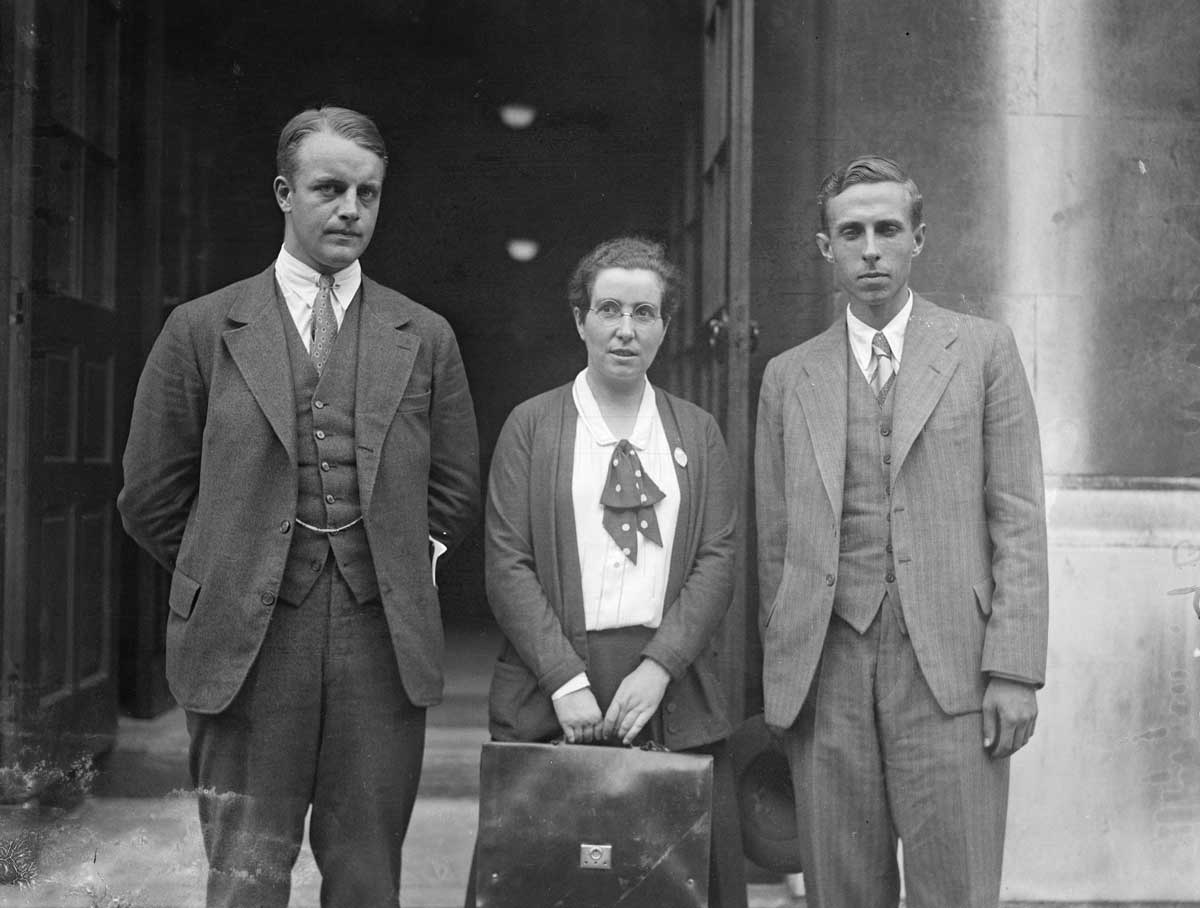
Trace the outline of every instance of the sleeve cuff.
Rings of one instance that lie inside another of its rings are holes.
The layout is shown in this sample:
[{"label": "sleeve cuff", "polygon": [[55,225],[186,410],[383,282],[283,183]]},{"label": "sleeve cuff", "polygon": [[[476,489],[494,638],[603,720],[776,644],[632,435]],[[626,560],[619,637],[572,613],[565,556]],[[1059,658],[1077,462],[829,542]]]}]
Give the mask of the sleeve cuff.
[{"label": "sleeve cuff", "polygon": [[1033,679],[998,671],[987,671],[989,678],[997,678],[1023,684],[1035,689],[1041,689],[1043,683]]},{"label": "sleeve cuff", "polygon": [[434,586],[437,587],[436,574],[437,563],[441,556],[448,551],[448,546],[438,539],[429,535],[430,549],[431,573],[431,579]]},{"label": "sleeve cuff", "polygon": [[556,701],[569,694],[588,688],[590,685],[586,673],[580,673],[572,678],[552,693],[551,700]]}]

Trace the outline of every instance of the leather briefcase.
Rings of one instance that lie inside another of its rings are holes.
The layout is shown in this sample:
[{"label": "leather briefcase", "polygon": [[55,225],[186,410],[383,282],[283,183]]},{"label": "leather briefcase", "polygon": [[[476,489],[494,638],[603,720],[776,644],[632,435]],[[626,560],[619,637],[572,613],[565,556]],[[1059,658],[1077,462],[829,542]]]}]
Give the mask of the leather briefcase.
[{"label": "leather briefcase", "polygon": [[482,908],[610,908],[615,905],[660,908],[707,908],[712,794],[712,757],[606,746],[488,742],[482,747],[479,833],[477,841],[476,905]]}]

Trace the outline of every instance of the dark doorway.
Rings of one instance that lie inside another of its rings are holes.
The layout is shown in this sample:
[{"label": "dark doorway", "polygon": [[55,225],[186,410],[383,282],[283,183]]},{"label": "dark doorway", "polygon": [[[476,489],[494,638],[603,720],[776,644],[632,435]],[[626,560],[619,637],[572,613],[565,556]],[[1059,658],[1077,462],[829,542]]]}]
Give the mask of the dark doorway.
[{"label": "dark doorway", "polygon": [[[201,1],[158,9],[163,53],[161,123],[147,125],[160,150],[161,291],[142,327],[145,344],[171,306],[263,269],[275,256],[282,237],[280,217],[271,197],[275,142],[281,125],[302,107],[331,103],[357,108],[376,118],[388,143],[390,160],[378,230],[363,263],[368,274],[444,314],[457,332],[474,394],[485,472],[495,437],[513,404],[573,377],[585,360],[565,302],[565,282],[576,260],[599,240],[628,231],[667,239],[685,160],[685,126],[699,106],[700,4],[580,1],[552,5],[526,0],[450,0],[446,2],[365,2],[338,6],[270,0],[253,5]],[[478,533],[446,565],[439,582],[447,622],[487,623],[482,588],[481,538]],[[126,620],[122,649],[143,664],[160,646],[161,582],[147,581],[144,562],[122,606],[141,620]],[[516,103],[534,109],[532,123],[521,129],[504,124],[501,106]],[[153,679],[126,673],[122,698],[132,703]],[[520,262],[507,249],[513,239],[535,240],[538,254]],[[153,712],[160,697],[144,698],[143,711]]]}]

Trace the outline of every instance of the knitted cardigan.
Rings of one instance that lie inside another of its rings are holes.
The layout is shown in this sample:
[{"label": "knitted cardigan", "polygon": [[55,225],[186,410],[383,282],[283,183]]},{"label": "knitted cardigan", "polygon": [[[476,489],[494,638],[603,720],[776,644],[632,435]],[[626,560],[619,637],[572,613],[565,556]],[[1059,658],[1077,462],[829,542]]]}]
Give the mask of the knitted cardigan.
[{"label": "knitted cardigan", "polygon": [[[562,734],[549,695],[588,667],[587,641],[573,508],[572,476],[577,414],[569,383],[519,404],[504,423],[491,463],[486,514],[486,582],[489,601],[506,641],[494,671],[489,698],[490,730],[494,740],[542,741]],[[662,623],[642,652],[668,670],[671,679],[660,708],[667,748],[681,750],[719,740],[731,733],[721,685],[714,672],[717,630],[731,603],[734,583],[736,504],[729,460],[719,428],[707,411],[655,388],[660,417],[672,451],[680,492],[679,516],[673,544]]]}]

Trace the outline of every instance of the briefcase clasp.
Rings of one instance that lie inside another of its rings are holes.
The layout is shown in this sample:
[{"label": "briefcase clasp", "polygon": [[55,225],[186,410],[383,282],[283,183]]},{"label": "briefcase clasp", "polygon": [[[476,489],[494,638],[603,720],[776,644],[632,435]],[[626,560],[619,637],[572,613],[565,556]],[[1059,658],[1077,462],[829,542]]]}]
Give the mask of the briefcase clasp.
[{"label": "briefcase clasp", "polygon": [[581,869],[602,870],[608,870],[612,868],[612,846],[607,844],[602,845],[581,843],[580,848],[580,865]]}]

